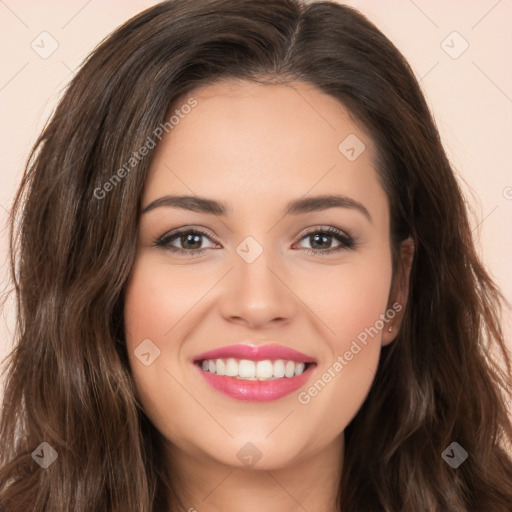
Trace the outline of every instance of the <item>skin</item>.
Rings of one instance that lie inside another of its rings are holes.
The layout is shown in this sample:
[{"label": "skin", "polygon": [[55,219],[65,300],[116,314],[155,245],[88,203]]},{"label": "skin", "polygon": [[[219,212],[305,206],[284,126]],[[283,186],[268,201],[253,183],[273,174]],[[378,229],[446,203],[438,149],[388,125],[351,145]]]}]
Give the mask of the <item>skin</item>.
[{"label": "skin", "polygon": [[[263,85],[241,81],[224,81],[197,89],[176,103],[178,109],[192,96],[198,103],[156,147],[142,197],[142,208],[166,194],[195,195],[225,202],[230,215],[220,216],[163,205],[141,215],[137,255],[126,292],[125,319],[128,352],[139,398],[146,413],[167,442],[173,482],[186,509],[202,512],[335,510],[335,498],[342,469],[344,430],[365,400],[375,374],[382,345],[392,342],[400,328],[401,314],[396,314],[308,404],[299,403],[298,392],[268,403],[242,402],[217,392],[206,383],[192,362],[194,357],[207,350],[251,340],[256,346],[274,341],[310,355],[319,363],[302,391],[307,390],[345,352],[360,333],[374,324],[397,301],[404,307],[412,249],[406,242],[403,248],[404,277],[401,281],[392,277],[388,199],[375,173],[375,145],[338,101],[309,84]],[[291,200],[324,194],[341,194],[363,204],[372,220],[356,209],[335,207],[299,215],[283,215],[284,206]],[[170,244],[175,247],[206,248],[199,256],[179,254],[153,244],[161,236],[183,226],[208,231],[196,244],[178,236]],[[334,237],[318,242],[306,235],[331,226],[357,239],[354,248],[327,253],[341,243]],[[264,251],[253,263],[246,262],[235,250],[248,235],[254,238]],[[355,134],[367,148],[352,162],[337,147],[350,134]],[[146,367],[133,352],[147,338],[160,349],[160,356]],[[236,455],[249,442],[261,453],[261,459],[251,467]],[[307,248],[316,247],[324,254],[307,254]]]}]

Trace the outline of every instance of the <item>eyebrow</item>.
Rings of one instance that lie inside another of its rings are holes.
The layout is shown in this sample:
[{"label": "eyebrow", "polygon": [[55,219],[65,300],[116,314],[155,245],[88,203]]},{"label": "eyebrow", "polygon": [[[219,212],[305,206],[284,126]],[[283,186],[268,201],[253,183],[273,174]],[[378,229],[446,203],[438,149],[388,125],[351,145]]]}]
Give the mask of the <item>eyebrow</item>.
[{"label": "eyebrow", "polygon": [[[360,212],[371,222],[373,222],[372,217],[366,207],[361,203],[351,198],[341,195],[320,195],[318,196],[302,198],[291,201],[287,204],[284,210],[284,215],[296,215],[314,212],[336,207],[341,208],[353,209]],[[224,202],[197,196],[188,196],[166,195],[153,201],[143,209],[142,215],[160,207],[173,207],[197,212],[222,216],[229,215],[230,209]]]}]

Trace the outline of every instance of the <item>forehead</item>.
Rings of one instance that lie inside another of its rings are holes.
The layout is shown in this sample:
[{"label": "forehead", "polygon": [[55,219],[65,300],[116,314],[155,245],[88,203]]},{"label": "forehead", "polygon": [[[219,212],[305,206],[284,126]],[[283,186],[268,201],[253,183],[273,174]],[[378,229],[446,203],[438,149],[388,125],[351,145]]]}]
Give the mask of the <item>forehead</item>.
[{"label": "forehead", "polygon": [[[196,89],[176,100],[169,114],[178,113],[179,120],[155,149],[145,189],[146,200],[152,200],[160,193],[176,192],[222,198],[228,202],[237,201],[260,208],[290,197],[337,192],[374,203],[387,207],[387,199],[380,185],[374,164],[376,151],[373,142],[338,100],[308,83],[294,82],[288,85],[266,85],[242,81],[223,81]],[[193,108],[180,110],[183,105],[190,104],[191,97],[196,103]]]}]

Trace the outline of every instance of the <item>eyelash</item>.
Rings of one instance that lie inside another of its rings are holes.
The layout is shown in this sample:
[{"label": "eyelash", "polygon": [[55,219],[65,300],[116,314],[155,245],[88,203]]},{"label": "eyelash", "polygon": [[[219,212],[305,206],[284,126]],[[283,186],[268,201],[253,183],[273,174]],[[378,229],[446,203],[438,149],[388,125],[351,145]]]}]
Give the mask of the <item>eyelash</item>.
[{"label": "eyelash", "polygon": [[[339,252],[343,250],[352,250],[356,248],[357,244],[357,239],[348,235],[337,229],[331,227],[319,228],[303,234],[300,240],[315,234],[322,234],[331,236],[341,243],[339,247],[324,250],[318,249],[304,248],[307,254],[317,256],[319,255],[324,256],[330,254]],[[200,235],[212,239],[207,232],[197,228],[189,228],[179,230],[163,235],[154,241],[154,246],[163,248],[174,253],[191,255],[192,254],[198,256],[204,253],[208,248],[196,249],[184,249],[176,247],[170,245],[171,240],[185,234],[191,234]]]}]

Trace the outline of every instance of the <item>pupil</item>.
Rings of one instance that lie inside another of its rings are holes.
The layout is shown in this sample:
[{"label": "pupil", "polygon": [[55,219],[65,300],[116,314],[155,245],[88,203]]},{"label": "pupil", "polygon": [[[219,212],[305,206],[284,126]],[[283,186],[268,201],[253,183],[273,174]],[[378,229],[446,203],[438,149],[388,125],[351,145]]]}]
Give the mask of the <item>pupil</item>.
[{"label": "pupil", "polygon": [[315,242],[315,243],[320,240],[318,239],[323,239],[327,246],[331,245],[325,240],[330,238],[330,235],[320,234],[316,234],[314,235],[313,235]]},{"label": "pupil", "polygon": [[[200,238],[201,235],[195,234],[190,234],[182,237],[182,245],[185,238],[185,244],[191,242],[189,243],[194,244],[194,242],[200,246],[201,245]],[[191,248],[198,248],[195,246]]]}]

